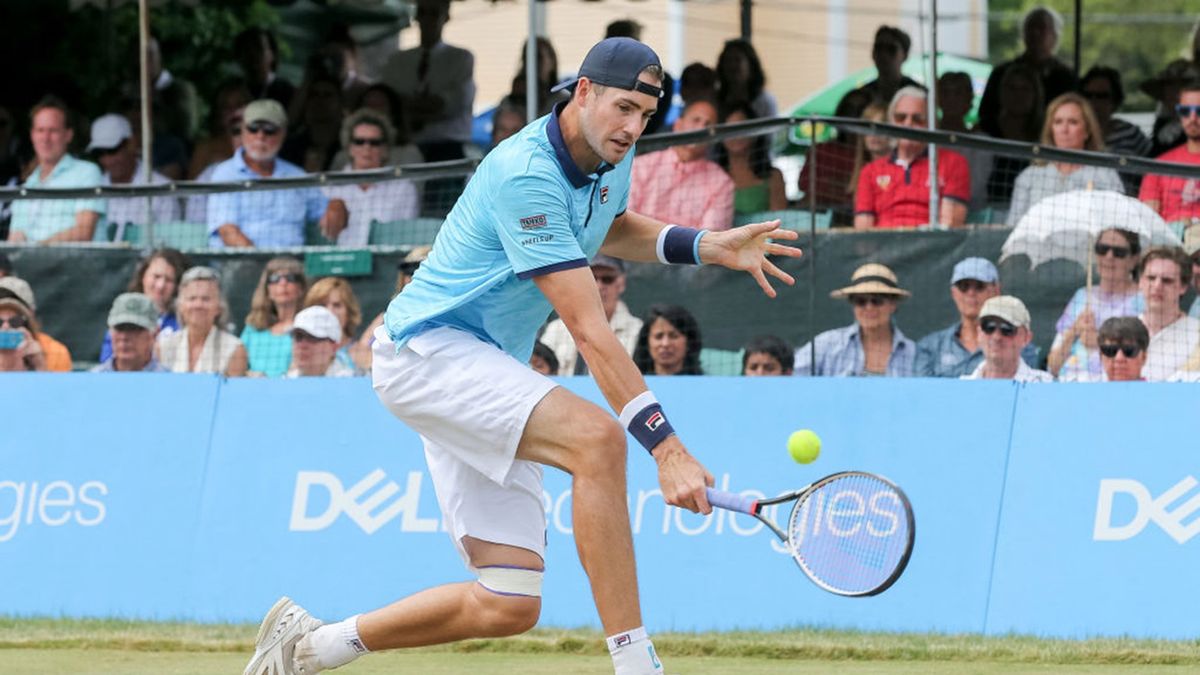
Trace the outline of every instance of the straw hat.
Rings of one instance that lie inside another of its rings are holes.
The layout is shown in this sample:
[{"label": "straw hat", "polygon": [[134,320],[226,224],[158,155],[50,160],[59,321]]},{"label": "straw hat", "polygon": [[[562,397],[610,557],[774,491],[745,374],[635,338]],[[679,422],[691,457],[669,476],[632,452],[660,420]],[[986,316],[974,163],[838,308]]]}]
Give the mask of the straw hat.
[{"label": "straw hat", "polygon": [[874,263],[870,263],[858,267],[853,274],[849,286],[831,292],[830,297],[840,299],[860,294],[883,295],[893,295],[899,298],[909,297],[911,293],[901,288],[893,271],[885,265]]}]

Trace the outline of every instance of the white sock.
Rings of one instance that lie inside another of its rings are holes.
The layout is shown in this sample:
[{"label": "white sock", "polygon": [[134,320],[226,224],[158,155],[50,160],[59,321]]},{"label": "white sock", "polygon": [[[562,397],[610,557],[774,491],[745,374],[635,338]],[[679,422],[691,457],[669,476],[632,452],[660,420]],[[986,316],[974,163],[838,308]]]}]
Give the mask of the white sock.
[{"label": "white sock", "polygon": [[324,670],[330,670],[349,663],[369,651],[359,637],[357,625],[358,614],[341,622],[324,625],[304,637],[297,645],[294,656],[295,663],[303,672],[314,673]]},{"label": "white sock", "polygon": [[644,627],[639,627],[622,633],[608,637],[606,641],[614,663],[615,675],[661,675],[664,671],[653,645]]}]

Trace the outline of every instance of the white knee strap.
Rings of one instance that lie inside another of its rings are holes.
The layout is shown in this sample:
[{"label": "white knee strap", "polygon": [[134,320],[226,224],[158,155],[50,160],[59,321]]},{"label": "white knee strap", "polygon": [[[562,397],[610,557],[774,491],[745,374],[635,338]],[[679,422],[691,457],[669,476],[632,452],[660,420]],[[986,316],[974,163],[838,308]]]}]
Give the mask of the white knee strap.
[{"label": "white knee strap", "polygon": [[544,571],[507,566],[486,566],[478,569],[478,582],[486,589],[494,593],[502,595],[514,595],[534,597],[540,597]]}]

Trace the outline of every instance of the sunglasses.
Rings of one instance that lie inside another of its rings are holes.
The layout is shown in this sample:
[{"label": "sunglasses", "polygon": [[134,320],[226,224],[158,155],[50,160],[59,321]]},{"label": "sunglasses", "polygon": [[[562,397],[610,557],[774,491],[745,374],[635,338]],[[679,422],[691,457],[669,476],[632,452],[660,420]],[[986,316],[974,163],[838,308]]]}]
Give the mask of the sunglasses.
[{"label": "sunglasses", "polygon": [[978,280],[964,279],[954,283],[955,288],[960,292],[964,293],[975,292],[982,292],[988,285]]},{"label": "sunglasses", "polygon": [[274,124],[267,122],[254,122],[244,126],[244,129],[251,134],[257,134],[261,132],[263,135],[272,136],[280,132],[280,127]]},{"label": "sunglasses", "polygon": [[12,329],[20,329],[28,326],[28,320],[23,315],[14,315],[7,318],[0,318],[0,327],[6,326]]},{"label": "sunglasses", "polygon": [[1003,337],[1013,337],[1017,331],[1017,327],[1007,322],[993,319],[986,319],[981,322],[981,330],[987,335],[992,335],[998,330]]},{"label": "sunglasses", "polygon": [[1186,119],[1194,115],[1196,116],[1200,116],[1200,105],[1190,105],[1178,104],[1174,107],[1176,112],[1179,117]]},{"label": "sunglasses", "polygon": [[1133,358],[1142,352],[1142,348],[1136,345],[1130,345],[1106,344],[1099,346],[1100,351],[1103,356],[1109,358],[1115,358],[1118,352],[1123,353],[1128,358]]},{"label": "sunglasses", "polygon": [[1103,257],[1111,252],[1114,257],[1118,259],[1126,259],[1131,253],[1131,249],[1128,247],[1114,246],[1100,243],[1096,243],[1094,247],[1095,254],[1099,257]]},{"label": "sunglasses", "polygon": [[268,275],[267,280],[269,284],[275,284],[284,281],[295,284],[301,283],[303,276],[297,273],[272,273]]},{"label": "sunglasses", "polygon": [[904,113],[893,113],[894,121],[898,123],[903,123],[910,120],[915,123],[924,124],[927,120],[926,115],[917,113],[912,114]]},{"label": "sunglasses", "polygon": [[883,305],[888,302],[889,298],[887,296],[879,295],[856,295],[851,298],[850,302],[856,307],[864,307],[868,305],[877,307]]},{"label": "sunglasses", "polygon": [[364,138],[356,138],[351,138],[351,143],[356,146],[361,146],[366,145],[372,147],[382,147],[384,143],[383,139],[370,138],[372,139]]}]

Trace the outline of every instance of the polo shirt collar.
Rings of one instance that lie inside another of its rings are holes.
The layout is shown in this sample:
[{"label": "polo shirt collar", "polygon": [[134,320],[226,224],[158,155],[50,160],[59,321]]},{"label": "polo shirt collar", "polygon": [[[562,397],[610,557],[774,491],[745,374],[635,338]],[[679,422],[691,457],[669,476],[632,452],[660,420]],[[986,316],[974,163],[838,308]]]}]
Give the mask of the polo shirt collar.
[{"label": "polo shirt collar", "polygon": [[546,127],[546,134],[562,171],[575,188],[581,188],[615,167],[603,161],[593,177],[583,173],[573,160],[563,138],[558,118],[568,101],[557,103],[549,117]]},{"label": "polo shirt collar", "polygon": [[[915,166],[920,160],[928,158],[928,146],[926,146],[919,155],[912,160],[907,166],[908,167]],[[895,164],[893,165],[904,167],[905,165],[900,162],[898,158],[898,149],[892,149],[890,156],[890,163]]]},{"label": "polo shirt collar", "polygon": [[[73,165],[79,161],[69,153],[65,153],[55,165],[48,177],[43,181],[38,178],[39,184],[47,183],[70,169]],[[30,175],[30,177],[40,177],[40,166],[35,166],[34,170]]]}]

